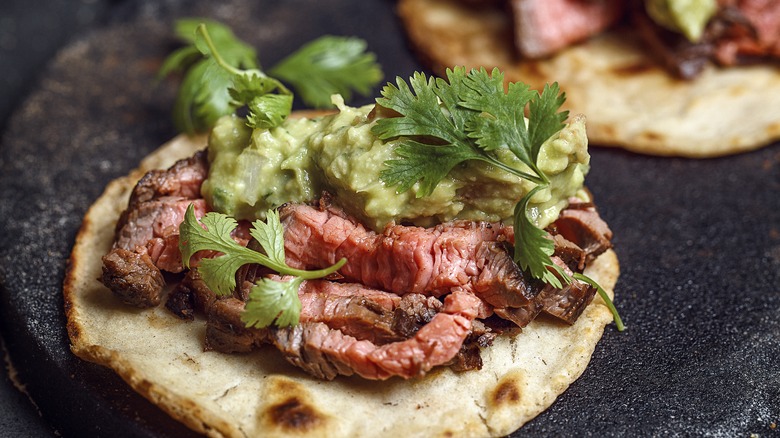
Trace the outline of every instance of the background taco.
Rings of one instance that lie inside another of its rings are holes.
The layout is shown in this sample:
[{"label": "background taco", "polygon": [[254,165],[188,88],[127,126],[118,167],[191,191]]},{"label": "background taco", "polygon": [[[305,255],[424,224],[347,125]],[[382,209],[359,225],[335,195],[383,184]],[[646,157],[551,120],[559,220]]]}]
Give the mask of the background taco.
[{"label": "background taco", "polygon": [[[676,64],[676,71],[692,70],[691,79],[685,80],[666,68],[662,59],[671,57],[650,50],[634,25],[617,21],[629,7],[620,2],[565,2],[512,2],[516,7],[514,14],[504,2],[467,2],[455,0],[401,0],[399,4],[399,13],[412,44],[425,64],[438,73],[453,65],[500,67],[507,72],[508,80],[521,80],[539,87],[550,81],[559,81],[567,93],[569,109],[588,115],[590,138],[594,144],[621,147],[646,154],[708,157],[738,153],[766,145],[780,137],[779,117],[776,108],[780,108],[780,71],[775,61],[768,57],[750,65],[722,67],[701,56],[694,62],[679,54],[675,59],[687,59]],[[524,51],[532,57],[521,55],[515,42],[522,37],[522,22],[512,20],[525,3],[532,9],[554,9],[548,15],[535,12],[526,28],[546,30],[560,40],[559,34],[546,28],[545,21],[555,20],[573,28],[569,46],[543,40]],[[779,20],[774,21],[766,34],[776,36]],[[577,34],[577,24],[581,21],[589,24],[587,29]],[[568,16],[581,9],[585,19],[579,20]],[[566,12],[556,13],[555,7],[561,7]]]}]

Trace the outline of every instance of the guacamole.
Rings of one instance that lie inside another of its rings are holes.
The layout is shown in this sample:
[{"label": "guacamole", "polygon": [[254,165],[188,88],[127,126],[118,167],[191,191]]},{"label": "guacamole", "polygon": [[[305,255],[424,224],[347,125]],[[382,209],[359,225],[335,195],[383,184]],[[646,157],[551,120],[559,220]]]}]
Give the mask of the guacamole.
[{"label": "guacamole", "polygon": [[683,34],[686,38],[692,42],[696,42],[700,40],[706,26],[710,19],[718,9],[718,5],[716,0],[645,0],[645,6],[649,16],[657,23],[673,31]]},{"label": "guacamole", "polygon": [[[332,193],[336,203],[369,227],[379,231],[388,223],[409,223],[425,226],[456,219],[512,222],[515,204],[535,185],[483,162],[470,161],[457,166],[439,184],[430,196],[417,198],[414,189],[397,194],[395,187],[388,187],[378,178],[384,162],[392,158],[399,141],[382,142],[370,132],[374,122],[373,105],[356,108],[346,106],[337,99],[338,113],[313,119],[288,119],[283,125],[269,130],[248,128],[242,119],[234,116],[223,117],[213,129],[209,142],[210,173],[202,188],[203,195],[214,209],[239,219],[263,219],[267,211],[286,202],[308,202],[316,199],[325,191]],[[547,141],[540,150],[538,166],[551,180],[550,186],[536,194],[529,204],[529,215],[538,227],[544,227],[556,219],[570,197],[580,195],[589,165],[584,117],[574,117],[566,127]],[[509,150],[500,150],[498,158],[508,164],[518,167],[525,167]]]}]

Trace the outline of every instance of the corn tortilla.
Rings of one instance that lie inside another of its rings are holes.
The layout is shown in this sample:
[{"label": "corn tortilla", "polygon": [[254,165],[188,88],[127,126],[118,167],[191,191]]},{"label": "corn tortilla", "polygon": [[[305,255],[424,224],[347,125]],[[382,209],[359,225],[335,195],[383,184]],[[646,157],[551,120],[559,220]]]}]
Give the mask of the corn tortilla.
[{"label": "corn tortilla", "polygon": [[[492,347],[483,350],[483,370],[457,373],[447,368],[435,370],[423,378],[407,380],[369,381],[357,377],[339,378],[329,382],[319,380],[288,364],[272,346],[241,355],[204,351],[205,321],[197,318],[191,322],[183,322],[163,307],[142,310],[123,305],[97,278],[101,275],[101,258],[112,245],[115,224],[137,180],[149,169],[164,168],[206,146],[206,138],[179,136],[150,155],[129,175],[112,182],[86,214],[70,258],[64,288],[67,327],[73,353],[82,358],[111,368],[132,388],[191,429],[211,437],[335,437],[385,436],[389,437],[506,436],[543,411],[583,372],[605,327],[613,318],[598,296],[572,327],[539,317],[515,337],[499,336]],[[619,272],[617,257],[612,250],[600,256],[587,272],[612,294]]]}]

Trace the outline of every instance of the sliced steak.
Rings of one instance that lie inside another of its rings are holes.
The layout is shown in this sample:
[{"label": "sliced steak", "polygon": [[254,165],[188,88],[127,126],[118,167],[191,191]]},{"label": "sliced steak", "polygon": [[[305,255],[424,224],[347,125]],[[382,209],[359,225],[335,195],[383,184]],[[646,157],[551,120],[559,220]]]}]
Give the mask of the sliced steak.
[{"label": "sliced steak", "polygon": [[647,14],[644,9],[643,2],[634,2],[631,15],[632,23],[639,37],[660,66],[676,77],[684,79],[693,79],[703,71],[714,51],[714,47],[710,42],[704,41],[697,43],[691,42],[681,34],[667,29],[655,23]]},{"label": "sliced steak", "polygon": [[486,302],[493,306],[493,311],[500,316],[513,322],[519,327],[523,327],[535,318],[541,309],[536,297],[543,286],[541,282],[527,279],[519,267],[509,255],[506,243],[492,242],[487,242],[479,247],[476,257],[479,262],[480,271],[477,281],[473,282],[475,293]]},{"label": "sliced steak", "polygon": [[443,303],[434,297],[429,297],[419,294],[408,294],[403,297],[398,306],[394,309],[393,330],[399,334],[402,338],[407,338],[412,336],[423,326],[431,321],[435,315],[439,313],[443,307]]},{"label": "sliced steak", "polygon": [[578,280],[574,280],[562,289],[550,287],[545,288],[539,295],[539,300],[545,313],[555,317],[569,324],[574,324],[578,318],[593,299],[597,290],[596,288]]},{"label": "sliced steak", "polygon": [[178,161],[168,169],[160,170],[152,170],[146,173],[138,182],[134,188],[129,201],[129,207],[132,208],[141,203],[164,197],[180,197],[190,199],[201,198],[201,185],[208,175],[208,163],[206,150],[202,150],[190,157]]},{"label": "sliced steak", "polygon": [[177,316],[183,319],[193,320],[196,312],[207,314],[211,306],[217,299],[216,295],[205,283],[201,278],[196,268],[187,272],[183,279],[174,288],[168,295],[166,302],[166,307]]},{"label": "sliced steak", "polygon": [[490,346],[498,333],[492,331],[492,330],[478,319],[475,319],[472,323],[472,330],[464,342],[462,347],[453,359],[446,365],[455,371],[464,372],[462,371],[477,370],[482,368],[483,363],[481,355],[481,350]]},{"label": "sliced steak", "polygon": [[125,303],[138,307],[144,308],[158,306],[165,283],[162,274],[145,251],[136,252],[120,248],[114,248],[102,258],[103,264],[101,282],[106,286]]},{"label": "sliced steak", "polygon": [[521,55],[531,58],[537,58],[551,55],[561,49],[592,36],[600,33],[614,23],[622,16],[625,0],[513,0],[509,2],[513,14],[515,26],[515,43]]},{"label": "sliced steak", "polygon": [[[179,226],[183,220],[185,211],[191,203],[194,208],[196,217],[201,218],[208,210],[206,203],[201,197],[200,188],[208,173],[208,163],[205,151],[201,151],[190,157],[178,161],[168,169],[148,171],[136,184],[131,194],[127,209],[122,213],[117,223],[114,247],[134,251],[141,247],[145,248],[154,264],[163,271],[174,272],[181,272],[183,268],[178,244]],[[249,238],[246,224],[241,223],[236,233],[236,241],[245,245]]]},{"label": "sliced steak", "polygon": [[161,269],[171,272],[181,272],[183,268],[180,252],[178,246],[179,225],[183,222],[185,213],[189,204],[193,205],[196,217],[200,218],[207,212],[207,206],[203,199],[191,199],[176,197],[165,197],[139,204],[128,212],[125,225],[118,232],[113,247],[134,250],[138,247],[146,248],[155,264]]},{"label": "sliced steak", "polygon": [[[192,204],[196,218],[200,219],[209,211],[204,199],[192,199],[177,197],[162,197],[136,205],[133,209],[128,210],[125,225],[118,231],[113,247],[131,250],[141,247],[146,249],[155,265],[163,271],[177,273],[183,270],[182,256],[178,246],[179,242],[179,226],[183,221],[187,208]],[[237,227],[233,232],[232,236],[236,242],[243,246],[247,245],[251,237],[249,231],[251,224],[247,221],[239,221]],[[205,251],[195,255],[189,264],[196,266],[199,258],[216,256],[215,252]]]},{"label": "sliced steak", "polygon": [[581,271],[585,268],[586,262],[586,255],[584,250],[574,243],[568,240],[559,234],[552,235],[555,244],[554,255],[564,261],[569,268],[574,271]]},{"label": "sliced steak", "polygon": [[[293,365],[318,378],[331,380],[339,375],[350,376],[356,374],[376,375],[379,371],[369,365],[363,365],[365,369],[362,374],[358,369],[358,365],[365,362],[359,360],[374,345],[367,341],[361,341],[345,335],[340,331],[329,328],[326,324],[318,322],[301,323],[296,326],[273,331],[270,341],[283,355],[286,360]],[[358,358],[353,361],[352,357]]]},{"label": "sliced steak", "polygon": [[[340,330],[345,334],[361,340],[367,340],[377,344],[383,344],[401,339],[393,329],[393,312],[365,296],[358,295],[350,296],[343,296],[307,291],[303,290],[299,295],[302,305],[301,320],[308,322],[324,322],[331,328]],[[307,285],[302,285],[301,289],[305,289]],[[315,282],[305,282],[310,285]]]},{"label": "sliced steak", "polygon": [[[399,304],[407,318],[422,323],[420,327],[393,339],[388,338],[380,340],[387,343],[380,344],[369,339],[360,339],[345,332],[344,327],[349,327],[357,319],[365,322],[372,318],[364,319],[367,297],[330,296],[340,305],[334,307],[318,293],[305,291],[300,294],[306,300],[312,296],[317,305],[304,305],[300,323],[294,327],[257,329],[245,327],[239,317],[246,303],[233,297],[216,300],[209,309],[206,336],[206,348],[224,352],[247,352],[263,343],[272,343],[281,351],[289,362],[320,378],[331,379],[338,375],[350,375],[357,374],[370,379],[385,379],[395,375],[408,378],[424,374],[435,366],[452,362],[463,348],[464,342],[471,333],[472,321],[476,316],[481,303],[479,299],[470,293],[456,292],[447,296],[444,304],[432,304],[435,299],[416,296],[400,298]],[[392,326],[392,313],[380,306],[369,307],[380,322],[386,326],[377,332],[384,332],[388,325]],[[471,362],[475,353],[472,346]],[[440,308],[442,312],[430,314]],[[358,335],[365,335],[364,331],[358,331]],[[316,308],[317,314],[311,313]]]},{"label": "sliced steak", "polygon": [[[585,260],[587,264],[612,246],[611,241],[613,234],[608,225],[600,216],[592,204],[579,202],[570,204],[569,208],[562,210],[558,219],[549,227],[550,234],[559,234],[582,249],[585,254]],[[579,270],[584,269],[584,264]]]},{"label": "sliced steak", "polygon": [[[565,284],[563,288],[556,288],[550,285],[546,285],[544,289],[540,292],[536,299],[544,313],[555,317],[569,324],[573,324],[592,300],[598,289],[576,279],[572,279],[571,283]],[[566,265],[564,261],[557,257],[552,257],[553,262],[562,268],[571,276],[573,273]]]},{"label": "sliced steak", "polygon": [[188,199],[196,199],[201,197],[200,188],[208,173],[207,151],[203,150],[188,158],[180,160],[168,169],[154,170],[149,171],[138,181],[131,194],[127,208],[120,218],[117,224],[117,231],[121,229],[127,221],[127,214],[142,203],[165,197],[174,197]]},{"label": "sliced steak", "polygon": [[285,246],[288,265],[306,269],[318,269],[331,265],[343,257],[349,261],[338,271],[345,279],[402,295],[412,293],[440,296],[456,290],[473,292],[493,308],[517,308],[534,307],[533,300],[541,286],[528,281],[512,259],[506,241],[511,234],[511,228],[496,224],[473,222],[459,222],[444,224],[428,229],[409,226],[388,226],[381,235],[367,229],[335,207],[322,205],[318,208],[300,204],[284,206],[279,213],[285,228]]},{"label": "sliced steak", "polygon": [[395,376],[409,378],[423,375],[435,366],[449,363],[459,352],[471,328],[471,321],[476,313],[473,307],[478,301],[474,296],[466,293],[454,293],[447,296],[443,312],[436,315],[411,338],[381,346],[346,335],[340,331],[331,329],[324,323],[303,323],[291,328],[277,330],[272,341],[291,363],[320,378],[333,379],[337,375],[359,375],[365,378],[382,380]]},{"label": "sliced steak", "polygon": [[773,0],[718,0],[721,8],[718,14],[708,26],[708,30],[716,45],[714,57],[721,65],[731,65],[780,59],[780,2]]},{"label": "sliced steak", "polygon": [[233,297],[229,297],[215,300],[208,309],[205,344],[206,350],[213,350],[225,353],[245,353],[251,351],[257,346],[266,342],[272,334],[273,329],[263,329],[247,328],[240,318],[241,313],[245,306],[245,302]]},{"label": "sliced steak", "polygon": [[712,61],[724,66],[729,66],[761,62],[777,62],[780,58],[780,2],[773,0],[719,0],[719,9],[715,16],[710,19],[700,41],[692,42],[686,39],[682,34],[668,30],[652,21],[647,15],[641,2],[635,2],[631,15],[632,22],[642,40],[662,65],[673,74],[684,79],[693,79],[701,73],[706,65]]}]

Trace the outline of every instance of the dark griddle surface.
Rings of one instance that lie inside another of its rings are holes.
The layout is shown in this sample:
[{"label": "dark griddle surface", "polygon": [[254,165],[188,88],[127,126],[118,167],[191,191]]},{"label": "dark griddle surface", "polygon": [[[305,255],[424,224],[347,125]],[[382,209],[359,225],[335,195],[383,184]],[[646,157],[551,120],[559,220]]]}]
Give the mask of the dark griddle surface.
[{"label": "dark griddle surface", "polygon": [[[6,128],[0,144],[0,328],[15,369],[42,415],[5,378],[0,387],[0,435],[65,436],[186,436],[189,432],[133,392],[109,370],[77,359],[69,350],[62,307],[61,285],[68,255],[83,214],[108,182],[135,167],[142,157],[176,134],[168,116],[173,101],[173,84],[152,85],[162,58],[177,45],[170,31],[174,17],[207,16],[230,23],[239,35],[259,49],[261,60],[268,66],[301,44],[325,33],[361,36],[378,55],[389,80],[421,68],[407,46],[389,1],[274,2],[224,1],[54,2],[45,10],[17,1],[0,6],[0,22],[14,22],[20,36],[37,35],[38,52],[21,56],[17,45],[33,44],[25,39],[0,52],[1,60],[20,60],[0,63],[0,74],[5,75],[1,127]],[[609,325],[585,374],[549,409],[514,435],[519,436],[774,436],[780,432],[780,143],[757,151],[724,158],[701,160],[650,157],[594,146],[588,184],[613,231],[622,271],[616,291],[617,303],[629,330],[621,334]],[[31,30],[41,19],[49,20],[51,34]],[[63,48],[51,59],[45,51]]]}]

